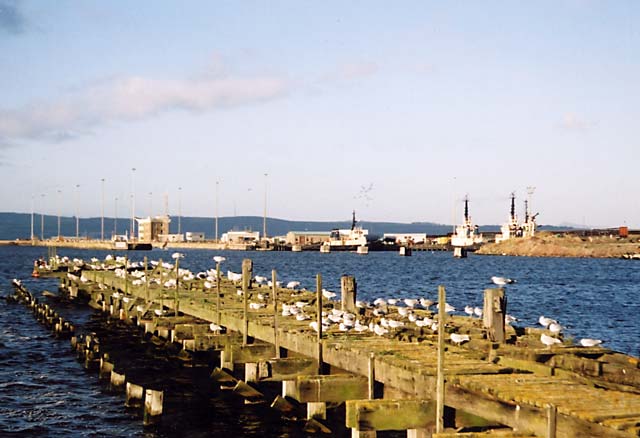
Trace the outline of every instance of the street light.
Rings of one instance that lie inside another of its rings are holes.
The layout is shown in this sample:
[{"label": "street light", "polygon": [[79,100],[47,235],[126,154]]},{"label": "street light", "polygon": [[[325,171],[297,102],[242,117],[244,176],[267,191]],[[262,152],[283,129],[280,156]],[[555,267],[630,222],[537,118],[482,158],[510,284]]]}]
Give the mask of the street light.
[{"label": "street light", "polygon": [[34,196],[32,193],[31,198],[31,221],[30,238],[33,245],[34,235]]},{"label": "street light", "polygon": [[181,209],[181,194],[182,188],[180,187],[178,187],[179,196],[178,197],[178,233],[180,236],[181,232],[181,214],[182,216]]},{"label": "street light", "polygon": [[79,197],[79,189],[80,185],[76,183],[75,188],[76,186],[75,195],[75,206],[76,226],[76,240],[80,239],[79,238],[79,201],[78,203]]},{"label": "street light", "polygon": [[41,240],[44,240],[44,214],[43,209],[45,194],[41,194],[42,203],[41,210]]},{"label": "street light", "polygon": [[215,227],[215,240],[217,243],[218,239],[218,230],[219,210],[218,208],[219,206],[218,200],[219,196],[219,181],[216,181],[216,193],[215,206],[216,210]]},{"label": "street light", "polygon": [[265,180],[264,183],[264,205],[263,226],[263,237],[266,242],[267,236],[266,222],[267,210],[267,180],[268,174],[264,173]]},{"label": "street light", "polygon": [[114,236],[118,235],[117,234],[117,229],[118,211],[118,197],[115,197],[115,203],[114,222]]},{"label": "street light", "polygon": [[101,178],[101,241],[104,241],[104,205],[105,201],[104,188],[105,178]]},{"label": "street light", "polygon": [[58,240],[60,240],[61,236],[61,213],[60,209],[61,197],[62,190],[57,190],[57,195],[58,193],[57,200],[57,210],[58,215],[57,220],[57,230]]},{"label": "street light", "polygon": [[130,236],[130,240],[133,240],[135,235],[134,229],[135,227],[135,219],[134,221],[135,215],[135,175],[136,167],[132,168],[132,178],[131,182],[132,186],[131,193],[131,219]]},{"label": "street light", "polygon": [[153,199],[152,197],[153,193],[151,192],[148,193],[149,197],[149,217],[152,218],[153,216],[152,205],[153,207]]}]

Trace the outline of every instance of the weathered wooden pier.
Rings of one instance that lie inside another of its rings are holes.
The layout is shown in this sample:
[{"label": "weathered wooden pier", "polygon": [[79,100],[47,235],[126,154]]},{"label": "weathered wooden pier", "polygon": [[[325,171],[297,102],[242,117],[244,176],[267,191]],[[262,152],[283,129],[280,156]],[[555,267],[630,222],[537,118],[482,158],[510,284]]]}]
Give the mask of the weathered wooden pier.
[{"label": "weathered wooden pier", "polygon": [[[569,342],[549,348],[540,342],[541,329],[512,327],[505,323],[506,297],[503,289],[486,290],[483,318],[448,316],[442,305],[435,315],[428,307],[410,310],[417,318],[433,318],[438,330],[403,323],[373,332],[383,318],[402,322],[402,308],[385,304],[382,316],[372,308],[356,305],[357,286],[353,277],[343,277],[340,302],[322,297],[322,278],[318,275],[316,291],[279,288],[274,270],[270,286],[255,283],[250,260],[244,260],[242,276],[221,277],[221,263],[204,278],[182,275],[178,258],[173,266],[161,263],[133,267],[125,262],[68,264],[68,272],[60,274],[62,288],[70,297],[87,296],[90,305],[182,348],[185,363],[200,352],[214,353],[218,361],[209,379],[231,389],[248,402],[266,402],[261,388],[262,382],[282,382],[282,392],[270,405],[287,416],[296,402],[306,404],[307,418],[312,419],[318,431],[329,431],[322,424],[336,406],[345,404],[347,426],[355,437],[370,437],[383,430],[406,430],[409,437],[499,436],[580,437],[596,436],[619,437],[640,436],[640,371],[638,359],[598,347],[573,346]],[[146,416],[157,419],[162,411],[162,393],[147,389],[115,373],[107,358],[92,355],[105,379],[108,373],[113,384],[127,386],[127,399],[144,403]],[[323,324],[323,318],[348,312],[368,329],[357,330],[335,324]],[[81,340],[82,349],[93,351],[90,338]],[[453,342],[450,334],[468,335],[468,340]],[[289,315],[289,309],[295,308],[298,315]],[[438,299],[445,301],[444,287]]]}]

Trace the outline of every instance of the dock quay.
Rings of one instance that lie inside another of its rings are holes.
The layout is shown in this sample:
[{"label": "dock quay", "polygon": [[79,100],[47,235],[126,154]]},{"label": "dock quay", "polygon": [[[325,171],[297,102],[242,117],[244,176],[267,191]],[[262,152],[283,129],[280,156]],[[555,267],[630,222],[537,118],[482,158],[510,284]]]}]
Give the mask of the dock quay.
[{"label": "dock quay", "polygon": [[[123,258],[88,263],[70,260],[56,264],[57,273],[43,265],[38,274],[59,276],[61,290],[68,298],[87,303],[107,317],[144,335],[144,341],[172,351],[170,356],[186,367],[199,369],[201,384],[227,388],[248,403],[268,403],[285,417],[302,408],[311,431],[371,438],[377,431],[406,430],[409,437],[533,436],[546,437],[640,437],[640,371],[638,359],[603,348],[573,345],[569,339],[548,348],[540,339],[548,330],[508,325],[505,321],[507,301],[505,289],[486,289],[482,319],[445,314],[446,292],[440,287],[438,301],[444,304],[434,311],[435,303],[366,306],[358,302],[356,279],[344,275],[338,301],[326,297],[318,274],[316,291],[279,287],[275,270],[269,286],[253,277],[251,260],[245,259],[242,273],[222,277],[220,260],[212,270],[193,276],[181,270],[179,254],[173,263],[133,263]],[[75,350],[116,387],[126,388],[128,402],[143,405],[145,425],[161,420],[163,400],[171,397],[171,388],[160,381],[143,382],[144,371],[121,373],[114,353],[102,351],[92,334],[75,334],[70,323],[59,333],[70,337]],[[15,286],[21,297],[33,308],[44,309],[44,321],[52,317],[53,327],[65,323],[44,307],[20,285]],[[341,412],[345,419],[342,430],[329,429],[326,422]],[[272,401],[266,394],[275,383],[281,390]]]}]

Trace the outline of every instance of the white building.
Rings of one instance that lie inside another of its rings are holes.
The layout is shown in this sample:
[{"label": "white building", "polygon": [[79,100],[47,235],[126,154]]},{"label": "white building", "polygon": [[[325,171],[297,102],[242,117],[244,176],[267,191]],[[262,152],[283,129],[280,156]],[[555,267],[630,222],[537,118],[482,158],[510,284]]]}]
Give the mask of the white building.
[{"label": "white building", "polygon": [[200,242],[205,240],[205,234],[202,232],[186,232],[185,234],[185,238],[187,242]]},{"label": "white building", "polygon": [[260,233],[256,231],[257,232],[247,231],[229,231],[222,234],[221,240],[223,243],[236,244],[257,243],[260,239]]}]

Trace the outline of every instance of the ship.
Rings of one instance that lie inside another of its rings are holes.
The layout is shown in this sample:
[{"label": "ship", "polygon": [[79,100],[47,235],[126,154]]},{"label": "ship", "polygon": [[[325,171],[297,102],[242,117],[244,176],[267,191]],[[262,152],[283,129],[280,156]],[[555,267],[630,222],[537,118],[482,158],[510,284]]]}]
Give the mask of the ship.
[{"label": "ship", "polygon": [[354,251],[364,255],[370,251],[396,251],[399,247],[395,242],[391,242],[379,239],[375,236],[369,235],[369,231],[361,226],[356,219],[355,209],[352,213],[352,221],[350,229],[343,229],[335,228],[331,230],[329,240],[323,243],[320,247],[320,251],[325,253],[335,251]]},{"label": "ship", "polygon": [[483,243],[483,235],[478,233],[479,225],[474,225],[469,214],[469,200],[467,195],[464,200],[464,219],[462,225],[455,226],[455,231],[451,239],[451,246],[465,248],[468,250],[473,250]]}]

